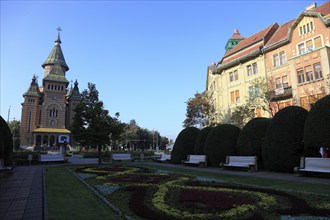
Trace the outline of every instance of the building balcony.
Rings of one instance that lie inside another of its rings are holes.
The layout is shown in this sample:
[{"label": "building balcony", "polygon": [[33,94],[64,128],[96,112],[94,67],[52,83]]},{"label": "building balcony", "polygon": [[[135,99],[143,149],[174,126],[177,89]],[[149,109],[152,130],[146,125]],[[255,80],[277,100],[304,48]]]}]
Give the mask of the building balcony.
[{"label": "building balcony", "polygon": [[279,101],[287,99],[292,98],[292,86],[290,86],[288,87],[275,89],[275,90],[270,92],[270,100],[273,101]]}]

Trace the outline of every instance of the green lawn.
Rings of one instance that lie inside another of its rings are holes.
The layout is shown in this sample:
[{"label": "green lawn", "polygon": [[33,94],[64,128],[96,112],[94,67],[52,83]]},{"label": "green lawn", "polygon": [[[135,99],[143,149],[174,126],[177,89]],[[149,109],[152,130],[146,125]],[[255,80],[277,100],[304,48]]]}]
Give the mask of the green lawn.
[{"label": "green lawn", "polygon": [[63,166],[58,167],[45,168],[47,201],[48,203],[49,219],[58,219],[62,220],[69,219],[80,219],[78,220],[87,219],[122,219],[107,206],[91,191],[82,183],[69,171]]},{"label": "green lawn", "polygon": [[202,167],[200,171],[193,170],[189,170],[182,168],[177,168],[165,167],[160,165],[154,164],[156,165],[140,165],[138,166],[154,169],[158,169],[188,175],[217,179],[233,183],[255,186],[290,191],[313,193],[319,194],[326,195],[330,196],[330,188],[328,185],[299,182],[299,176],[296,182],[281,180],[252,177],[241,176],[228,174],[219,173],[215,173],[205,172]]}]

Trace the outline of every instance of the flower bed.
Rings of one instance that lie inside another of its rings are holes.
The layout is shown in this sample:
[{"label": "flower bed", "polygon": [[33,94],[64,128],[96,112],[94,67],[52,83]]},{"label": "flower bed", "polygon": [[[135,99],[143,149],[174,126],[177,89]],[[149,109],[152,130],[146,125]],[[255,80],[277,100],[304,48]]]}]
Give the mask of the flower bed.
[{"label": "flower bed", "polygon": [[244,186],[231,184],[219,181],[208,182],[198,178],[187,177],[180,175],[159,172],[144,168],[117,165],[97,168],[98,167],[85,167],[76,169],[76,173],[94,174],[85,180],[96,189],[105,196],[108,201],[116,206],[134,219],[140,218],[145,219],[228,219],[275,219],[281,216],[309,216],[330,217],[330,211],[329,198],[325,196],[305,195],[276,190]]}]

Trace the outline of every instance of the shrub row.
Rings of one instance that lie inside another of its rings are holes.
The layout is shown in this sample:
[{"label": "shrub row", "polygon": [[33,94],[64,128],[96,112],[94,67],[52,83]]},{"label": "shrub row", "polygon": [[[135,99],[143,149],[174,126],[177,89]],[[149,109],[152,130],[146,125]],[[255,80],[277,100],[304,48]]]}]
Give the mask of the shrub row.
[{"label": "shrub row", "polygon": [[212,128],[210,127],[201,130],[192,127],[183,129],[178,136],[173,147],[171,163],[179,163],[190,154],[205,154],[208,158],[208,164],[212,166],[218,166],[220,162],[225,162],[227,155],[258,156],[258,167],[273,171],[284,172],[293,172],[293,168],[299,165],[299,159],[301,156],[316,157],[321,157],[319,151],[321,147],[330,148],[330,97],[329,95],[317,101],[309,113],[303,108],[296,106],[289,106],[279,111],[272,119],[264,118],[255,118],[248,122],[242,130],[233,125],[227,124],[222,124]]}]

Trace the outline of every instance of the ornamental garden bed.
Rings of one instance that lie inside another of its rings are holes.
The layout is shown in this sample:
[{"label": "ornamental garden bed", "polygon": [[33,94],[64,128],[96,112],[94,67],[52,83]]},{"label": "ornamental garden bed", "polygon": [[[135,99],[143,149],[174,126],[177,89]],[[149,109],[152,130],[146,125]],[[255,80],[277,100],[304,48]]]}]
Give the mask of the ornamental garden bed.
[{"label": "ornamental garden bed", "polygon": [[86,167],[72,168],[76,174],[93,188],[114,207],[123,215],[135,219],[204,219],[260,219],[301,218],[313,219],[315,217],[322,219],[330,218],[330,204],[329,196],[325,195],[314,194],[298,192],[291,192],[229,183],[224,181],[204,178],[199,178],[155,170],[141,167],[120,165],[113,165],[101,167]]}]

